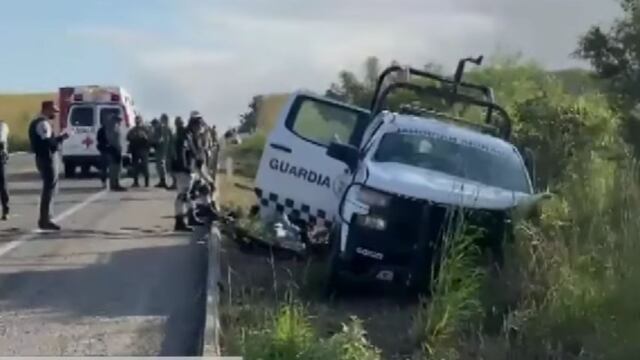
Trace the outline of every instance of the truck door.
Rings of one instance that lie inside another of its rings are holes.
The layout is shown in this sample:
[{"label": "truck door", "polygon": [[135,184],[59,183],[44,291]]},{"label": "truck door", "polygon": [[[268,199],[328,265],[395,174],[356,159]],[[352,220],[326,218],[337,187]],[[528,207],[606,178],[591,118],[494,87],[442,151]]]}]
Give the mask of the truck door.
[{"label": "truck door", "polygon": [[323,222],[328,228],[337,211],[339,186],[338,178],[347,173],[347,167],[342,163],[325,155],[328,145],[335,140],[358,146],[369,118],[369,111],[305,93],[297,93],[292,96],[281,114],[277,124],[268,137],[261,160],[256,180],[256,194],[259,198],[262,216],[267,216],[276,212],[288,214],[292,219],[305,220],[312,224]]}]

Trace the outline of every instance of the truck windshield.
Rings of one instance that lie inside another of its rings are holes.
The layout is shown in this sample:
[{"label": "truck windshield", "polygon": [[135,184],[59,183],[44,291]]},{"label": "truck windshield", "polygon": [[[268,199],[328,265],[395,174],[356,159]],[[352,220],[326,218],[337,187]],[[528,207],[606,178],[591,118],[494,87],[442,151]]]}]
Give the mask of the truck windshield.
[{"label": "truck windshield", "polygon": [[495,152],[468,144],[459,143],[454,141],[423,135],[400,133],[389,133],[384,135],[372,160],[379,162],[394,162],[436,171],[477,182],[487,185],[518,192],[529,193],[530,189],[525,168],[520,160],[515,154]]}]

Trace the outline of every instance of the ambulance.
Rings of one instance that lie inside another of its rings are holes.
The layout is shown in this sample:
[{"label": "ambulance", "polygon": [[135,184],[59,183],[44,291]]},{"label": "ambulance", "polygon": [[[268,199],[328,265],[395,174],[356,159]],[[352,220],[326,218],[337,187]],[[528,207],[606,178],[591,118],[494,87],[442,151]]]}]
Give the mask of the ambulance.
[{"label": "ambulance", "polygon": [[92,167],[99,168],[100,160],[100,155],[97,149],[97,133],[101,123],[113,115],[118,115],[123,119],[122,126],[123,162],[126,167],[131,162],[127,150],[126,134],[134,125],[135,117],[137,113],[133,99],[127,90],[118,86],[106,86],[90,85],[84,86],[63,87],[59,89],[59,105],[60,109],[58,131],[68,132],[71,136],[62,144],[62,157],[65,177],[69,178],[74,177],[78,167],[85,176],[90,173]]}]

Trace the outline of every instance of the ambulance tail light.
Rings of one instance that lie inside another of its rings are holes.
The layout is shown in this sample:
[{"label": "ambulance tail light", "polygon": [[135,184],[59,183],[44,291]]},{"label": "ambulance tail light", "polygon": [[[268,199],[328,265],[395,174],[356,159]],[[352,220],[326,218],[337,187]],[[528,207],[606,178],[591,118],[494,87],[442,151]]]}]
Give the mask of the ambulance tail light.
[{"label": "ambulance tail light", "polygon": [[125,124],[127,128],[130,128],[131,126],[131,120],[129,114],[125,108],[123,119]]},{"label": "ambulance tail light", "polygon": [[83,95],[81,94],[74,94],[73,99],[74,102],[82,102],[83,100]]}]

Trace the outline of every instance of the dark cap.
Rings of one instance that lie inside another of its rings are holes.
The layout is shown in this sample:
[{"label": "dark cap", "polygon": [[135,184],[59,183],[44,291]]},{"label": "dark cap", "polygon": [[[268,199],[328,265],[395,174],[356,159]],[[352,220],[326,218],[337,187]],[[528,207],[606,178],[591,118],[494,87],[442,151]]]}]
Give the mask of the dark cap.
[{"label": "dark cap", "polygon": [[43,101],[41,104],[41,110],[44,111],[50,110],[57,113],[59,112],[59,109],[55,102],[50,100],[46,100],[48,101]]}]

